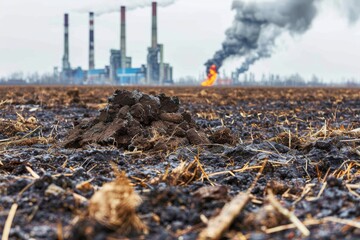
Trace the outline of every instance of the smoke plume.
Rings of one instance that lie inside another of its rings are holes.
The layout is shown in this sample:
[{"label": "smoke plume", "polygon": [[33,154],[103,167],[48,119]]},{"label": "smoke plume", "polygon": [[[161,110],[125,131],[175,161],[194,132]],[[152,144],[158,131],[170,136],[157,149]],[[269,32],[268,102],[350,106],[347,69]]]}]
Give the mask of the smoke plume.
[{"label": "smoke plume", "polygon": [[[91,11],[93,11],[97,16],[110,13],[117,12],[119,11],[120,6],[126,6],[128,11],[129,10],[134,10],[138,8],[142,8],[149,7],[151,6],[152,2],[151,0],[110,0],[106,1],[100,0],[88,0],[86,5],[84,6],[78,6],[75,11],[83,13],[87,13]],[[158,6],[161,7],[166,7],[175,3],[177,1],[175,0],[157,0]]]},{"label": "smoke plume", "polygon": [[336,2],[335,3],[338,10],[339,9],[344,16],[348,18],[350,24],[354,24],[355,23],[359,20],[360,16],[360,1],[358,0],[332,0]]},{"label": "smoke plume", "polygon": [[251,65],[261,58],[270,58],[275,44],[275,40],[284,32],[288,32],[293,35],[298,34],[302,34],[308,30],[317,14],[316,0],[275,0],[263,2],[256,1],[246,2],[237,0],[233,2],[232,7],[236,12],[235,18],[230,28],[226,32],[226,38],[222,45],[222,49],[216,52],[213,58],[207,61],[205,65],[209,68],[214,63],[219,69],[225,60],[230,57],[245,57],[243,64],[237,71],[240,73],[247,71]]}]

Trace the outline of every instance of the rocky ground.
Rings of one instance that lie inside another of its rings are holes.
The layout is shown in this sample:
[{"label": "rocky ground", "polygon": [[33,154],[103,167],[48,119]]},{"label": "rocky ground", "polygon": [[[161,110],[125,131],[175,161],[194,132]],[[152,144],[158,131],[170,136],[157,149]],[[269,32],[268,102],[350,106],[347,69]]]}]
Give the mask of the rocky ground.
[{"label": "rocky ground", "polygon": [[[360,92],[356,89],[295,89],[249,88],[168,88],[117,89],[106,87],[0,87],[0,236],[16,239],[205,239],[216,215],[230,224],[220,232],[222,239],[360,239]],[[231,206],[241,194],[243,207],[224,215],[224,209]]]}]

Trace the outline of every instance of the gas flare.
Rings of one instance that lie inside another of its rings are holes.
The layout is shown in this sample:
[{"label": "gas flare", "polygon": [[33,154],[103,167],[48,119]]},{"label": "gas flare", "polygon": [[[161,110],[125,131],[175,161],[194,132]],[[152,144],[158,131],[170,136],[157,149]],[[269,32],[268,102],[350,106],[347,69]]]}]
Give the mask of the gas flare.
[{"label": "gas flare", "polygon": [[217,79],[218,75],[217,71],[217,67],[216,65],[212,65],[209,70],[208,77],[205,81],[200,84],[203,86],[208,87],[213,86],[215,82]]}]

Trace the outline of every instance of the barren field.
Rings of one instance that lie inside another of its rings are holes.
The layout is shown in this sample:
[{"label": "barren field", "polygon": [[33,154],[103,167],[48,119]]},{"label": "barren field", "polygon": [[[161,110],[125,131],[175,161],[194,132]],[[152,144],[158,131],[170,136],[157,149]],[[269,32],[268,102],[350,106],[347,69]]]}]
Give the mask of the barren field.
[{"label": "barren field", "polygon": [[0,87],[0,234],[4,239],[226,239],[360,239],[360,91],[355,89],[197,88],[143,88],[139,89],[102,87],[32,87]]}]

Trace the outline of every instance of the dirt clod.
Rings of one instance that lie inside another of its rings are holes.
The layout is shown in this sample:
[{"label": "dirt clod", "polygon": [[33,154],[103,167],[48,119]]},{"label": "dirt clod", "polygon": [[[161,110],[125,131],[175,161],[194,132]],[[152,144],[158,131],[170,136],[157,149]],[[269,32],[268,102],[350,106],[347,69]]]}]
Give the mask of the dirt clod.
[{"label": "dirt clod", "polygon": [[236,142],[236,137],[232,134],[230,129],[228,128],[221,128],[217,130],[208,138],[213,142],[219,144],[227,144],[234,145]]},{"label": "dirt clod", "polygon": [[209,144],[211,143],[204,132],[200,132],[198,131],[194,128],[190,129],[186,132],[187,137],[189,140],[191,144],[196,145],[205,144]]}]

